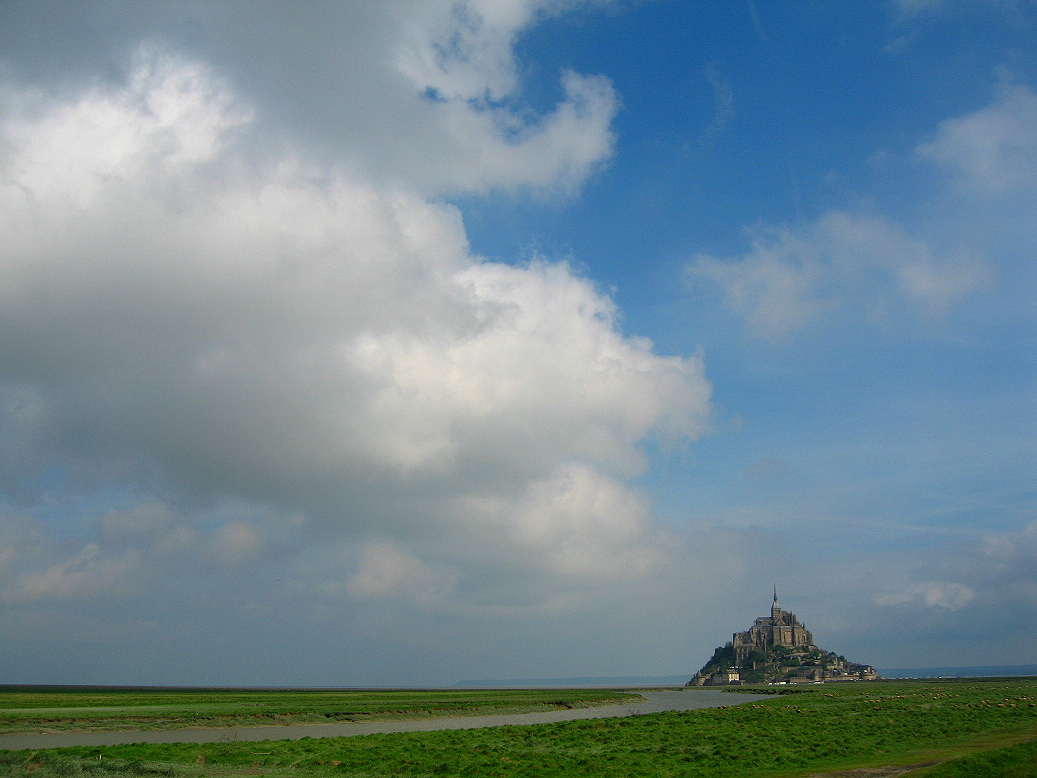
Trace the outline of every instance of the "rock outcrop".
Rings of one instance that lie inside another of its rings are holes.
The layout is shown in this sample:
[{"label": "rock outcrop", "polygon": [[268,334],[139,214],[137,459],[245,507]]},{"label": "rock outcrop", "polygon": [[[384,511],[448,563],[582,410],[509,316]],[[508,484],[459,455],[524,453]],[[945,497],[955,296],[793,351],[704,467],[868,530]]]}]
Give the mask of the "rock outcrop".
[{"label": "rock outcrop", "polygon": [[798,620],[794,614],[781,610],[775,589],[770,616],[757,618],[749,630],[734,633],[732,641],[716,649],[713,656],[686,685],[702,686],[758,683],[781,684],[855,680],[873,680],[879,677],[871,666],[847,661],[845,657],[819,648],[814,644],[812,634]]}]

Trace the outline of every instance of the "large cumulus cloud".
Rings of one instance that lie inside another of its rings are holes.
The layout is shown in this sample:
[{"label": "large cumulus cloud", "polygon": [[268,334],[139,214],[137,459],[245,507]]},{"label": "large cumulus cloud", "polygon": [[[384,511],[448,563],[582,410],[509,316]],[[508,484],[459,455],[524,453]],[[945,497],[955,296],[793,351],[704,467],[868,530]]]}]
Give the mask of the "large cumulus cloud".
[{"label": "large cumulus cloud", "polygon": [[[310,569],[300,577],[358,600],[400,598],[419,603],[513,600],[559,604],[571,590],[646,574],[663,558],[665,545],[644,501],[625,482],[645,468],[644,441],[695,438],[708,414],[710,388],[698,358],[658,356],[648,341],[620,334],[614,304],[591,281],[548,259],[513,267],[472,256],[458,210],[427,197],[442,186],[409,185],[391,175],[379,181],[295,152],[270,153],[255,107],[210,66],[151,44],[139,49],[124,78],[57,98],[25,88],[8,90],[0,162],[0,444],[7,498],[27,507],[61,498],[61,488],[91,491],[117,484],[129,506],[102,514],[75,543],[63,535],[61,512],[19,518],[20,537],[34,536],[39,559],[0,569],[7,604],[130,595],[185,568],[206,574],[299,554],[319,537],[332,572]],[[523,4],[519,14],[497,18],[474,7],[462,16],[455,50],[432,45],[447,33],[425,20],[395,52],[393,63],[441,130],[451,134],[436,181],[472,191],[494,187],[572,188],[609,155],[613,99],[607,81],[564,74],[565,99],[549,117],[525,123],[510,113],[510,45],[532,11]],[[464,164],[448,161],[458,138],[464,140]],[[417,55],[423,44],[440,53],[430,64]]]}]

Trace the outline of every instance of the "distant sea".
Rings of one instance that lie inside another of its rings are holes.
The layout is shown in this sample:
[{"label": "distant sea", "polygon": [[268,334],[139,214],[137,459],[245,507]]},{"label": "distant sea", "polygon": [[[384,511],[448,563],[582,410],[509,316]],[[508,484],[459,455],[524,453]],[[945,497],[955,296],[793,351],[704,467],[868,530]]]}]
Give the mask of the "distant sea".
[{"label": "distant sea", "polygon": [[997,677],[1020,676],[1037,676],[1037,664],[1018,665],[945,667],[919,668],[876,669],[879,674],[886,678],[927,678],[950,677]]},{"label": "distant sea", "polygon": [[[655,676],[575,677],[520,679],[483,679],[458,681],[454,687],[472,688],[607,687],[683,686],[691,677],[692,673],[687,675]],[[954,677],[990,677],[1037,676],[1037,664],[1017,665],[915,668],[876,669],[881,676],[892,679]]]}]

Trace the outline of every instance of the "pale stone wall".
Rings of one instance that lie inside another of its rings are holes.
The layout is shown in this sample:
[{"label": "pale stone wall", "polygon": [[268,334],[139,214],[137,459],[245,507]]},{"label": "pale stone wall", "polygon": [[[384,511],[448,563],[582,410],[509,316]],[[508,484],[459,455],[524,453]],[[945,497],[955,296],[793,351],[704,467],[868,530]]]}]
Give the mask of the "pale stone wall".
[{"label": "pale stone wall", "polygon": [[775,603],[771,610],[771,616],[757,618],[753,627],[746,631],[734,633],[732,642],[735,649],[736,661],[740,667],[754,649],[764,651],[773,646],[780,645],[792,649],[800,647],[809,647],[813,645],[813,636],[797,619],[794,614],[782,611]]}]

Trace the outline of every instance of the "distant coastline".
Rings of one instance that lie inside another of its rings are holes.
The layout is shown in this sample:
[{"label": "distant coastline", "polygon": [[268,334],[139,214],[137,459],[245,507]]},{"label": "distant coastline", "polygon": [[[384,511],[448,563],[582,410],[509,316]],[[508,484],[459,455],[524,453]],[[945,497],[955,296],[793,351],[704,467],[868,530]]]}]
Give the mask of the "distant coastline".
[{"label": "distant coastline", "polygon": [[[683,686],[691,676],[619,676],[504,679],[480,679],[459,681],[454,685],[459,688],[512,688],[535,687],[628,686]],[[948,667],[876,669],[881,677],[891,679],[954,677],[958,678],[975,677],[1000,677],[1037,676],[1037,664],[1001,665]]]}]

